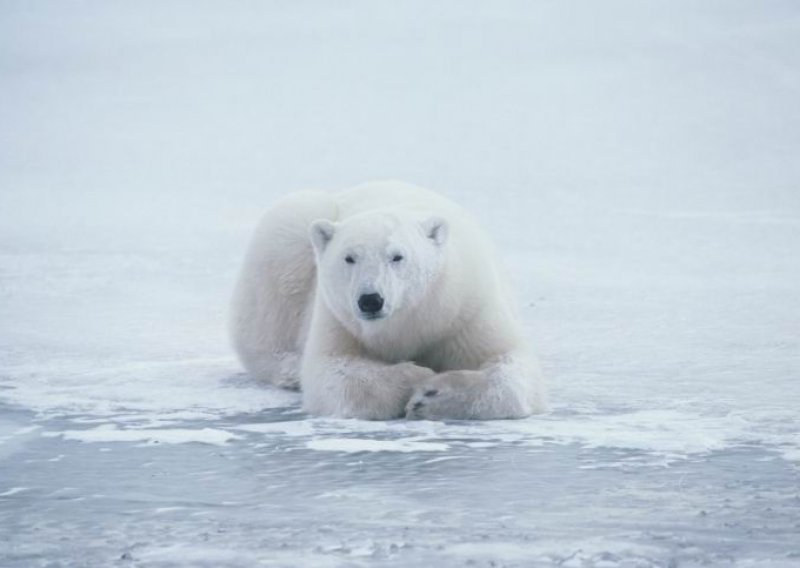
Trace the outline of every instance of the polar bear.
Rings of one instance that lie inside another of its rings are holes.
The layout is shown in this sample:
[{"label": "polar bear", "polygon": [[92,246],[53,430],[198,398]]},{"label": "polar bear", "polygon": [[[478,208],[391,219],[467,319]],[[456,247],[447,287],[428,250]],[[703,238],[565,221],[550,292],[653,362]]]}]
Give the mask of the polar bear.
[{"label": "polar bear", "polygon": [[503,419],[524,417],[546,409],[545,391],[537,363],[527,346],[511,298],[487,235],[464,209],[434,192],[400,182],[374,182],[337,193],[306,191],[288,195],[265,214],[252,240],[232,301],[230,327],[232,342],[246,370],[255,377],[285,388],[302,388],[304,409],[311,414],[379,420],[400,418],[425,419]]}]

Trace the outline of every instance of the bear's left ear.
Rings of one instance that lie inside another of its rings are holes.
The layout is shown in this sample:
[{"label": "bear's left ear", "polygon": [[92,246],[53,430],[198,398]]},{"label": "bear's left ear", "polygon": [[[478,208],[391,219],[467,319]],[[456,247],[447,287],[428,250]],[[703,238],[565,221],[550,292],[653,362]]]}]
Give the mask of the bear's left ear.
[{"label": "bear's left ear", "polygon": [[425,235],[433,241],[436,245],[441,246],[448,240],[449,228],[447,221],[440,217],[432,217],[422,222],[422,229]]},{"label": "bear's left ear", "polygon": [[310,227],[310,238],[315,252],[318,256],[322,254],[326,247],[333,237],[336,227],[334,223],[326,219],[320,219],[313,221]]}]

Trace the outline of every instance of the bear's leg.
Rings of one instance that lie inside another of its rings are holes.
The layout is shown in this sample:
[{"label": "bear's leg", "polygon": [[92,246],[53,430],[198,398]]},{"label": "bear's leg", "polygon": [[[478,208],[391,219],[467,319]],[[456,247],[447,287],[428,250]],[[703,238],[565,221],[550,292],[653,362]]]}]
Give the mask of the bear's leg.
[{"label": "bear's leg", "polygon": [[312,221],[321,218],[336,219],[337,207],[328,194],[321,192],[298,192],[285,197],[267,212],[260,223],[250,244],[233,298],[229,325],[232,342],[243,365],[252,377],[286,388],[299,389],[300,361],[314,293],[315,264],[308,230]]},{"label": "bear's leg", "polygon": [[546,403],[537,364],[524,356],[509,354],[488,362],[478,370],[456,370],[438,374],[417,387],[406,408],[406,416],[411,419],[446,420],[478,420],[522,418],[546,410]]},{"label": "bear's leg", "polygon": [[389,420],[403,417],[407,403],[415,387],[434,376],[434,371],[408,362],[390,365],[364,359],[344,357],[324,357],[303,365],[303,408],[311,414],[370,420]]}]

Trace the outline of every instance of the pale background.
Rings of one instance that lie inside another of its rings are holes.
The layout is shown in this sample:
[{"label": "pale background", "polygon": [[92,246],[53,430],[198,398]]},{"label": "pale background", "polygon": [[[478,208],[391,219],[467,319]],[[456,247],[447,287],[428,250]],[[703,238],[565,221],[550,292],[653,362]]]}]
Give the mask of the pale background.
[{"label": "pale background", "polygon": [[[0,565],[5,566],[373,566],[800,566],[800,4],[794,1],[409,2],[33,2],[1,0],[0,5]],[[298,411],[298,396],[255,384],[243,375],[228,346],[224,326],[227,299],[250,232],[262,209],[287,191],[304,188],[340,188],[374,178],[398,178],[437,189],[480,215],[498,243],[517,286],[522,319],[551,384],[553,414],[521,421],[480,424],[379,423],[310,419]]]}]

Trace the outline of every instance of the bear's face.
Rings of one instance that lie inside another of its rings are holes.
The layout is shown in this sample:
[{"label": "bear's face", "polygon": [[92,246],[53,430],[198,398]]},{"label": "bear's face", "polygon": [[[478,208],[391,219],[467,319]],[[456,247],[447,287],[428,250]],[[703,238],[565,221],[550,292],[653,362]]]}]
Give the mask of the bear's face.
[{"label": "bear's face", "polygon": [[311,226],[311,239],[315,252],[318,274],[318,286],[327,305],[342,323],[354,321],[376,322],[390,318],[399,312],[413,309],[428,293],[441,269],[448,230],[446,221],[438,217],[421,218],[413,215],[393,212],[370,212],[351,217],[340,223],[323,220],[314,221]]}]

